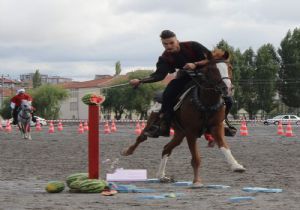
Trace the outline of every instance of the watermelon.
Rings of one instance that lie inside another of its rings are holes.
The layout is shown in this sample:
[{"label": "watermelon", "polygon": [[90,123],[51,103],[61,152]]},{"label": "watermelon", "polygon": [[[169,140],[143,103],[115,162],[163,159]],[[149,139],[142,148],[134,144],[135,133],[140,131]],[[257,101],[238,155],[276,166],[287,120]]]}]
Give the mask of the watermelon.
[{"label": "watermelon", "polygon": [[85,104],[89,105],[90,103],[90,98],[93,97],[91,96],[95,94],[87,94],[82,97],[82,102]]},{"label": "watermelon", "polygon": [[80,192],[87,193],[99,193],[103,191],[106,186],[108,186],[107,182],[103,180],[93,179],[89,179],[82,181],[79,188]]},{"label": "watermelon", "polygon": [[82,99],[81,99],[84,104],[89,105],[98,105],[104,102],[105,98],[104,96],[93,94],[87,94],[83,96]]},{"label": "watermelon", "polygon": [[67,186],[70,187],[71,183],[77,180],[84,180],[88,179],[88,173],[77,173],[69,175],[66,179]]},{"label": "watermelon", "polygon": [[49,193],[57,193],[62,192],[65,188],[65,184],[63,182],[59,181],[52,181],[48,183],[47,184],[45,190]]},{"label": "watermelon", "polygon": [[70,183],[69,187],[70,189],[79,190],[80,188],[80,184],[84,181],[86,180],[84,180],[78,179]]}]

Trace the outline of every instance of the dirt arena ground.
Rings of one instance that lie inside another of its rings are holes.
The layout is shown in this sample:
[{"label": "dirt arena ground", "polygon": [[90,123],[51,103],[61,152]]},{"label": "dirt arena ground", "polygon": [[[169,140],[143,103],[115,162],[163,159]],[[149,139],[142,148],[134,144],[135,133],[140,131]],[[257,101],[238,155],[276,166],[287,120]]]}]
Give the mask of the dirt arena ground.
[{"label": "dirt arena ground", "polygon": [[[245,137],[238,135],[233,138],[227,138],[233,154],[237,160],[248,169],[244,174],[231,172],[220,151],[216,148],[206,148],[206,140],[198,139],[202,157],[201,174],[204,185],[211,184],[228,185],[232,187],[225,189],[190,189],[186,187],[179,187],[169,183],[165,184],[139,182],[134,184],[139,187],[154,189],[156,193],[119,193],[114,196],[106,197],[99,194],[76,194],[66,191],[56,194],[47,194],[44,189],[47,182],[53,180],[64,180],[68,175],[78,172],[87,172],[87,134],[77,134],[77,126],[66,126],[62,132],[57,131],[53,134],[48,134],[45,126],[42,132],[32,132],[33,140],[23,140],[14,127],[13,133],[0,132],[0,209],[7,210],[32,209],[50,210],[101,209],[121,210],[134,209],[138,210],[155,209],[205,209],[227,210],[242,209],[287,210],[300,209],[300,127],[293,127],[294,137],[279,137],[276,133],[277,129],[275,126],[249,125],[249,136]],[[101,174],[102,179],[115,168],[134,169],[147,169],[149,178],[154,178],[160,162],[161,147],[168,142],[168,138],[151,139],[141,144],[134,155],[127,157],[120,156],[120,151],[135,140],[134,125],[123,125],[117,124],[118,132],[108,135],[101,134],[101,159],[102,163]],[[175,149],[167,165],[167,174],[174,176],[177,181],[192,181],[192,169],[190,165],[190,154],[185,140],[180,146]],[[251,193],[242,191],[242,187],[258,187],[279,188],[283,189],[283,193]],[[137,199],[144,195],[160,195],[164,193],[184,193],[176,198],[168,198],[156,200]],[[253,196],[254,200],[235,203],[229,202],[229,198],[235,196]]]}]

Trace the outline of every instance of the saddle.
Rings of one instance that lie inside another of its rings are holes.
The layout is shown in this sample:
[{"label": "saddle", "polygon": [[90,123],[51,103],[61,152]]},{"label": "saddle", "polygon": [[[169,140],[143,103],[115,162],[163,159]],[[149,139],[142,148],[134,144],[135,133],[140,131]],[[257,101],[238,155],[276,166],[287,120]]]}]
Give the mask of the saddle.
[{"label": "saddle", "polygon": [[[194,96],[192,101],[198,109],[200,111],[207,112],[211,111],[215,111],[224,105],[224,100],[221,98],[219,102],[215,105],[209,108],[202,105],[201,101],[196,97],[198,93],[195,85],[190,85],[188,86],[187,86],[186,90],[178,96],[178,101],[173,108],[174,112],[178,110],[181,106],[186,96],[190,93]],[[151,127],[157,129],[159,129],[159,125],[161,120],[159,117],[157,103],[162,104],[163,98],[163,91],[159,91],[161,92],[156,93],[154,97],[154,101],[157,102],[155,105],[156,107],[151,110],[157,110],[152,112],[149,118],[156,118],[153,120],[151,120],[151,125],[149,125],[149,129]],[[232,137],[236,135],[237,131],[237,130],[232,124],[231,125],[226,115],[225,121],[226,125],[226,127],[224,127],[225,135],[226,136]],[[209,127],[205,128],[201,131],[199,131],[199,137],[201,137],[204,132],[207,131],[209,132]],[[181,127],[179,123],[175,122],[177,125]],[[157,137],[159,136],[154,136]]]}]

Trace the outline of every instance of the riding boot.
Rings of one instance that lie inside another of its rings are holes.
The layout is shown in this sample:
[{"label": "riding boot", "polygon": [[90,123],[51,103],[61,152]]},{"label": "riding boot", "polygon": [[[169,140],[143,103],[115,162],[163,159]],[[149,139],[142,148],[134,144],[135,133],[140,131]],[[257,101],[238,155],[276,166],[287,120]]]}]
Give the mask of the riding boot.
[{"label": "riding boot", "polygon": [[223,128],[225,129],[225,136],[230,136],[232,137],[236,135],[237,131],[237,129],[229,123],[228,119],[227,117],[229,113],[233,103],[232,97],[224,97],[225,105],[226,105],[225,112],[225,120],[228,127]]},{"label": "riding boot", "polygon": [[162,118],[161,120],[160,127],[160,136],[169,137],[170,135],[170,128],[172,119],[172,115],[168,113],[165,113]]},{"label": "riding boot", "polygon": [[16,107],[14,110],[13,108],[12,116],[13,114],[12,118],[13,116],[13,122],[12,123],[13,125],[17,125],[18,121],[17,119],[18,117],[18,111]]},{"label": "riding boot", "polygon": [[38,121],[37,120],[33,112],[32,113],[32,121],[34,122]]},{"label": "riding boot", "polygon": [[148,120],[147,125],[144,129],[143,134],[148,137],[154,138],[158,138],[159,136],[159,132],[160,120],[159,113],[152,112]]}]

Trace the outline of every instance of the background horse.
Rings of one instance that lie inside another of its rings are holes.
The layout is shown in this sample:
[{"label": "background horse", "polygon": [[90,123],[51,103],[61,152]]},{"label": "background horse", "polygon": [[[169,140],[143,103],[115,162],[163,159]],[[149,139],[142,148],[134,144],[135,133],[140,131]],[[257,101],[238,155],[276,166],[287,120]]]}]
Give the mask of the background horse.
[{"label": "background horse", "polygon": [[20,111],[18,114],[18,126],[22,134],[24,139],[29,139],[31,140],[30,128],[30,124],[32,117],[32,107],[28,101],[27,100],[23,100],[20,107]]},{"label": "background horse", "polygon": [[[175,118],[172,123],[175,131],[174,136],[171,141],[164,146],[162,153],[162,157],[157,176],[161,179],[165,179],[165,171],[167,160],[176,146],[180,145],[185,136],[192,156],[191,164],[193,168],[194,175],[193,182],[193,187],[202,187],[201,179],[199,174],[200,162],[201,161],[196,139],[203,134],[208,129],[209,129],[215,140],[219,148],[224,155],[226,160],[234,172],[241,172],[245,171],[245,168],[237,162],[233,156],[225,139],[223,122],[225,117],[225,109],[223,97],[230,96],[232,95],[232,85],[231,81],[232,75],[232,68],[228,61],[229,54],[219,49],[212,52],[212,57],[207,65],[199,70],[190,71],[190,75],[193,79],[194,87],[187,93],[180,106],[175,112]],[[124,155],[128,155],[132,154],[138,144],[146,140],[142,132],[142,135],[137,138],[136,143],[121,153]]]}]

